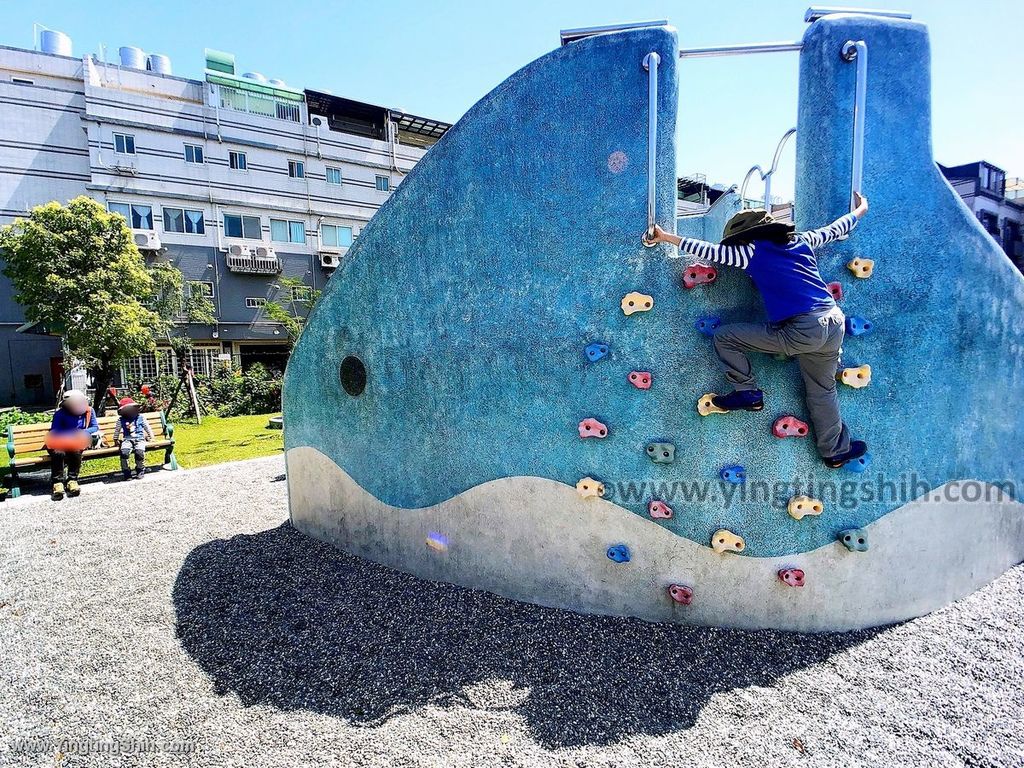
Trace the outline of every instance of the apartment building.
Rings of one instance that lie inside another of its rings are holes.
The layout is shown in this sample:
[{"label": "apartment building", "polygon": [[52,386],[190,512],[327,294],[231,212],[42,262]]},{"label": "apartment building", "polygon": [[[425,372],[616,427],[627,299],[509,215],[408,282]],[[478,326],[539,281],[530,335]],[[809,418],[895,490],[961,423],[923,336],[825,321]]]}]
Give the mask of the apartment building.
[{"label": "apartment building", "polygon": [[[39,204],[87,194],[127,219],[146,260],[168,260],[181,270],[191,289],[209,297],[216,311],[216,326],[185,326],[195,345],[192,364],[202,374],[223,360],[245,367],[256,361],[283,368],[286,357],[286,332],[263,315],[267,300],[286,300],[276,283],[281,275],[302,279],[304,292],[322,288],[362,229],[404,176],[450,126],[396,110],[290,85],[252,72],[238,74],[233,55],[207,49],[203,80],[173,76],[168,58],[125,46],[114,63],[95,55],[74,56],[67,36],[46,30],[36,51],[0,46],[0,226]],[[52,403],[65,368],[60,340],[27,323],[5,276],[0,280],[0,405]],[[160,373],[160,357],[149,353],[127,364],[123,376],[150,380]]]},{"label": "apartment building", "polygon": [[1024,197],[1019,193],[1020,179],[1007,180],[1005,170],[984,161],[979,161],[962,165],[946,167],[939,164],[939,169],[986,229],[1018,267],[1024,270]]}]

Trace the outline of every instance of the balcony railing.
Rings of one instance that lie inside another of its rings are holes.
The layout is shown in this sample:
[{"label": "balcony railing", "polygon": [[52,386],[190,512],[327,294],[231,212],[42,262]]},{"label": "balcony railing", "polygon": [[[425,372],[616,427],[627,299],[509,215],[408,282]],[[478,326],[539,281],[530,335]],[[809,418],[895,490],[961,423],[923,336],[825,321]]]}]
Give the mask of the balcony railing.
[{"label": "balcony railing", "polygon": [[233,272],[255,274],[279,274],[282,270],[281,265],[275,253],[264,247],[258,247],[249,252],[237,253],[235,248],[230,249],[226,257],[227,268]]}]

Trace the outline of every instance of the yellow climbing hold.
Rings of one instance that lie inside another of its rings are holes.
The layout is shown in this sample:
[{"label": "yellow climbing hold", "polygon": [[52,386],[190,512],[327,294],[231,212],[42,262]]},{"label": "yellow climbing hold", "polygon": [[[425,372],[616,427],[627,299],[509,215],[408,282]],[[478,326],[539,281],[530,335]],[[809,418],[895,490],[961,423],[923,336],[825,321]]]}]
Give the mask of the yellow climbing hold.
[{"label": "yellow climbing hold", "polygon": [[823,512],[823,504],[820,500],[804,495],[799,495],[790,499],[787,506],[787,510],[791,517],[797,520],[809,515],[817,516]]},{"label": "yellow climbing hold", "polygon": [[648,311],[654,306],[654,301],[652,296],[636,292],[630,292],[623,297],[620,304],[623,313],[628,316],[636,312],[643,312]]},{"label": "yellow climbing hold", "polygon": [[727,413],[727,410],[717,407],[711,400],[718,395],[714,393],[709,393],[701,396],[698,402],[697,407],[698,413],[702,416],[718,413]]},{"label": "yellow climbing hold", "polygon": [[871,277],[874,267],[874,261],[870,259],[865,259],[857,257],[847,263],[847,267],[856,277],[864,279]]},{"label": "yellow climbing hold", "polygon": [[733,552],[740,552],[744,549],[745,545],[743,538],[726,529],[720,529],[713,534],[711,541],[711,547],[716,553]]},{"label": "yellow climbing hold", "polygon": [[604,484],[588,476],[583,478],[577,482],[576,489],[580,496],[584,498],[603,497],[605,492],[605,488]]},{"label": "yellow climbing hold", "polygon": [[871,380],[871,367],[866,364],[856,367],[843,368],[838,377],[841,382],[853,388],[863,388],[870,384]]}]

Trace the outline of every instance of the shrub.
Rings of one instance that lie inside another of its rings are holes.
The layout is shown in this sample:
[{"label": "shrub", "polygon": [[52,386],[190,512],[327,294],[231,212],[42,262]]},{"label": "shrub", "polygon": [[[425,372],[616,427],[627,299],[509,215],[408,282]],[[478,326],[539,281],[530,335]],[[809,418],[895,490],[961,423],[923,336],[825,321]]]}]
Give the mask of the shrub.
[{"label": "shrub", "polygon": [[50,421],[52,417],[50,413],[46,412],[25,412],[18,408],[13,408],[0,413],[0,434],[6,435],[7,426],[41,423]]},{"label": "shrub", "polygon": [[211,376],[197,378],[197,388],[200,401],[204,408],[221,416],[249,415],[276,412],[281,409],[281,396],[283,376],[275,371],[270,371],[261,364],[254,364],[244,373],[229,367],[217,367]]}]

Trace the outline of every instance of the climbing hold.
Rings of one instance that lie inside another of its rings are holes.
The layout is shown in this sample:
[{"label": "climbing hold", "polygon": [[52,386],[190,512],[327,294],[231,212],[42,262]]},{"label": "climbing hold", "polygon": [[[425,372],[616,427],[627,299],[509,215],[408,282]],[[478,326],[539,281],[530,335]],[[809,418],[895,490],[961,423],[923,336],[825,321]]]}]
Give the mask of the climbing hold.
[{"label": "climbing hold", "polygon": [[650,388],[652,381],[652,373],[645,371],[632,371],[627,377],[629,382],[638,389],[645,390]]},{"label": "climbing hold", "polygon": [[863,388],[870,384],[871,380],[871,367],[866,364],[856,367],[843,368],[838,377],[841,382],[853,388]]},{"label": "climbing hold", "polygon": [[833,298],[837,303],[842,301],[843,297],[843,292],[842,285],[838,282],[830,282],[827,286],[828,289]]},{"label": "climbing hold", "polygon": [[685,288],[691,289],[698,285],[707,284],[714,282],[717,276],[717,271],[712,267],[700,264],[690,264],[685,270],[683,276],[683,283]]},{"label": "climbing hold", "polygon": [[862,528],[854,528],[841,531],[836,538],[851,551],[863,552],[868,550],[869,546],[868,541],[868,535],[866,530]]},{"label": "climbing hold", "polygon": [[448,548],[448,539],[442,533],[432,531],[428,533],[426,540],[426,545],[432,549],[439,552],[446,552]]},{"label": "climbing hold", "polygon": [[674,460],[674,454],[675,448],[674,444],[666,442],[652,442],[646,446],[646,452],[649,458],[655,463],[671,464]]},{"label": "climbing hold", "polygon": [[794,519],[799,520],[806,516],[811,515],[815,516],[820,515],[823,511],[823,504],[820,500],[804,495],[798,495],[790,499],[787,506],[787,511]]},{"label": "climbing hold", "polygon": [[741,465],[730,465],[721,469],[719,473],[721,480],[737,485],[745,482],[746,477],[745,468]]},{"label": "climbing hold", "polygon": [[704,335],[711,337],[720,326],[721,322],[720,318],[716,316],[706,316],[698,319],[695,323],[695,328]]},{"label": "climbing hold", "polygon": [[648,503],[648,512],[651,518],[658,519],[671,519],[673,515],[673,510],[665,502],[653,500]]},{"label": "climbing hold", "polygon": [[846,332],[852,336],[858,336],[866,334],[873,330],[873,322],[859,316],[850,316],[846,318]]},{"label": "climbing hold", "polygon": [[603,497],[605,493],[605,488],[604,484],[588,476],[583,478],[576,483],[576,490],[582,498]]},{"label": "climbing hold", "polygon": [[847,267],[856,277],[866,279],[872,275],[874,266],[874,261],[870,259],[855,258],[847,263]]},{"label": "climbing hold", "polygon": [[608,344],[601,342],[595,342],[585,346],[584,353],[587,359],[591,362],[595,362],[607,356],[609,349]]},{"label": "climbing hold", "polygon": [[612,152],[607,159],[607,165],[610,172],[618,174],[628,166],[628,156],[623,152],[618,150]]},{"label": "climbing hold", "polygon": [[745,546],[744,540],[739,536],[726,529],[720,529],[713,534],[711,541],[711,547],[716,553],[733,552],[741,552]]},{"label": "climbing hold", "polygon": [[625,563],[630,561],[630,553],[625,544],[617,544],[608,548],[606,554],[609,559],[617,563]]},{"label": "climbing hold", "polygon": [[843,468],[856,473],[862,473],[871,466],[872,458],[870,453],[866,453],[862,456],[848,461],[843,465]]},{"label": "climbing hold", "polygon": [[808,425],[804,422],[791,415],[787,415],[779,418],[775,421],[772,427],[772,432],[774,436],[778,438],[795,437],[803,437],[807,435],[809,430]]},{"label": "climbing hold", "polygon": [[778,571],[778,578],[784,583],[792,587],[803,587],[805,576],[803,569],[793,568],[785,568]]},{"label": "climbing hold", "polygon": [[668,587],[668,592],[671,598],[676,602],[683,605],[690,605],[693,597],[693,589],[684,585],[673,584]]},{"label": "climbing hold", "polygon": [[623,297],[620,303],[621,308],[623,312],[627,316],[637,312],[644,312],[649,310],[654,306],[654,301],[652,296],[636,292],[630,292]]},{"label": "climbing hold", "polygon": [[718,413],[727,413],[728,411],[714,405],[712,399],[717,396],[715,393],[709,393],[701,396],[698,402],[697,407],[698,413],[702,416]]},{"label": "climbing hold", "polygon": [[578,426],[579,436],[582,438],[597,438],[602,439],[606,437],[608,433],[607,426],[594,418],[586,418],[580,422]]}]

